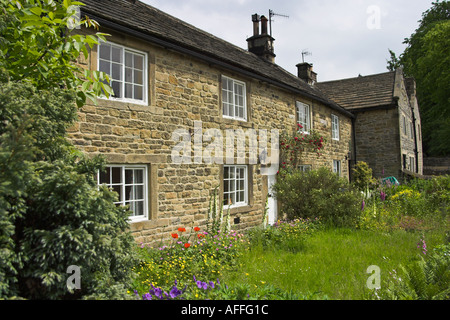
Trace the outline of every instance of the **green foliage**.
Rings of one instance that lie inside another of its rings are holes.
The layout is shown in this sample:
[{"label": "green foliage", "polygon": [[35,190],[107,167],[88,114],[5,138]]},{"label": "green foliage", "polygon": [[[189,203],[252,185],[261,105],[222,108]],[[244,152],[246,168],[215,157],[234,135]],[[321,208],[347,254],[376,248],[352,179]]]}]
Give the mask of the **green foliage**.
[{"label": "green foliage", "polygon": [[190,236],[184,235],[186,228],[180,228],[177,233],[172,233],[173,242],[156,248],[143,246],[137,249],[140,257],[140,262],[133,269],[138,274],[133,283],[132,289],[137,290],[140,295],[145,294],[153,286],[167,287],[176,281],[182,288],[186,285],[191,285],[194,276],[200,279],[214,280],[222,276],[225,271],[233,270],[237,268],[237,264],[240,256],[245,250],[248,244],[244,240],[243,235],[233,231],[226,233],[219,232],[215,233],[209,233],[194,229]]},{"label": "green foliage", "polygon": [[421,256],[418,260],[411,263],[405,266],[401,265],[399,271],[393,271],[385,289],[382,288],[379,297],[383,299],[396,300],[446,300],[450,299],[450,245],[441,245],[429,256],[425,257]]},{"label": "green foliage", "polygon": [[353,169],[352,180],[353,185],[360,191],[368,193],[368,190],[373,189],[373,188],[376,184],[376,180],[373,176],[372,170],[368,165],[366,162],[360,161],[358,162],[357,162]]},{"label": "green foliage", "polygon": [[282,170],[287,171],[294,171],[301,163],[301,157],[304,152],[313,152],[320,156],[326,144],[326,139],[313,129],[307,134],[302,131],[303,128],[299,123],[293,132],[294,133],[285,133],[280,136],[280,161]]},{"label": "green foliage", "polygon": [[108,96],[112,93],[112,89],[105,83],[110,81],[108,76],[102,72],[86,70],[74,63],[82,54],[87,60],[90,48],[105,39],[106,34],[85,35],[75,34],[73,31],[80,26],[93,27],[98,28],[98,24],[88,18],[77,20],[76,13],[76,7],[84,4],[69,0],[60,1],[50,0],[37,1],[33,0],[0,0],[0,10],[2,14],[0,18],[0,67],[1,81],[27,81],[38,89],[61,87],[76,91],[76,102],[79,107],[83,106],[88,98],[95,102],[97,97],[103,92]]},{"label": "green foliage", "polygon": [[404,69],[406,75],[415,78],[417,85],[417,95],[421,114],[424,148],[427,155],[450,155],[450,146],[447,142],[450,137],[448,128],[450,124],[450,99],[448,85],[450,78],[450,58],[448,54],[450,45],[450,1],[437,2],[432,2],[432,7],[423,14],[419,26],[411,36],[404,41],[407,47],[399,58],[399,63]]},{"label": "green foliage", "polygon": [[390,231],[394,229],[400,229],[408,231],[421,231],[439,228],[447,228],[449,225],[450,185],[448,175],[427,180],[414,179],[405,184],[398,186],[392,186],[388,187],[380,184],[378,188],[374,190],[366,200],[365,207],[361,216],[359,227],[367,230]]},{"label": "green foliage", "polygon": [[[129,271],[134,263],[133,251],[134,241],[128,229],[128,209],[113,205],[117,195],[104,188],[98,188],[94,176],[105,166],[101,158],[90,159],[77,150],[66,138],[66,129],[74,123],[77,113],[76,102],[80,104],[102,91],[108,92],[107,87],[95,85],[105,77],[97,73],[85,74],[74,63],[80,54],[87,54],[87,48],[97,43],[97,37],[66,34],[67,26],[73,12],[71,6],[80,4],[72,1],[33,0],[13,1],[0,0],[0,131],[0,298],[18,297],[34,299],[123,298],[133,275]],[[80,289],[67,289],[69,275],[66,268],[73,265],[80,267]],[[85,21],[89,26],[93,21]]]},{"label": "green foliage", "polygon": [[248,236],[250,240],[251,246],[253,248],[260,246],[264,249],[278,250],[282,250],[295,253],[304,249],[306,245],[306,241],[307,237],[320,227],[319,219],[296,219],[292,221],[278,221],[272,226],[267,226],[266,228],[260,227],[256,227],[249,231]]},{"label": "green foliage", "polygon": [[[94,177],[104,164],[100,159],[88,159],[70,145],[64,138],[65,129],[75,120],[76,111],[73,94],[69,91],[38,91],[29,84],[0,83],[0,182],[0,218],[1,224],[0,243],[2,247],[0,274],[1,280],[0,296],[6,297],[14,295],[32,299],[48,299],[110,296],[115,287],[123,287],[131,278],[129,271],[132,261],[132,248],[134,241],[128,231],[128,210],[113,204],[117,195],[104,188],[98,189]],[[68,275],[66,271],[71,264],[81,268],[81,289],[70,293],[65,285]]]},{"label": "green foliage", "polygon": [[360,192],[354,189],[345,179],[341,178],[326,168],[306,172],[294,171],[291,173],[283,172],[278,176],[278,180],[273,188],[276,198],[281,202],[281,211],[289,221],[298,218],[308,218],[312,219],[318,217],[325,223],[329,223],[339,226],[353,226],[357,223],[361,210],[361,196]]}]

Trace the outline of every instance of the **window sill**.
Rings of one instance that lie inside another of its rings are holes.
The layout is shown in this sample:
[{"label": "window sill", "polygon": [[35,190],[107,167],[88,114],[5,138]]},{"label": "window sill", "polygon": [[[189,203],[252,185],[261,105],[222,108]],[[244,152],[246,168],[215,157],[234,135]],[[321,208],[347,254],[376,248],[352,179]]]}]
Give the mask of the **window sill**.
[{"label": "window sill", "polygon": [[138,217],[130,219],[128,221],[130,224],[144,222],[149,221],[147,217],[143,216],[144,217]]},{"label": "window sill", "polygon": [[[244,204],[242,205],[231,206],[230,209],[230,215],[232,215],[240,213],[246,213],[251,211],[255,208],[251,205],[247,204]],[[223,213],[225,217],[228,211],[228,206],[224,206],[223,209]]]},{"label": "window sill", "polygon": [[248,122],[247,120],[222,116],[221,121],[226,124],[235,125],[244,127],[248,128],[252,128],[252,123]]}]

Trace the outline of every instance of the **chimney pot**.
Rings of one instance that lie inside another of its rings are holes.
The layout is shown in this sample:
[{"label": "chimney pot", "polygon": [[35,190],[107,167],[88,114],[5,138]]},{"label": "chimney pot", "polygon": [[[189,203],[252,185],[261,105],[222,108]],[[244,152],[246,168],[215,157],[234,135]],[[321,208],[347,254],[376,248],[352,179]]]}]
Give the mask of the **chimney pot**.
[{"label": "chimney pot", "polygon": [[254,36],[258,36],[259,34],[259,28],[260,16],[258,14],[254,14],[253,16],[252,14],[253,28],[254,32],[253,33]]},{"label": "chimney pot", "polygon": [[267,35],[268,26],[267,24],[268,20],[264,15],[262,16],[261,17],[261,34],[263,35]]}]

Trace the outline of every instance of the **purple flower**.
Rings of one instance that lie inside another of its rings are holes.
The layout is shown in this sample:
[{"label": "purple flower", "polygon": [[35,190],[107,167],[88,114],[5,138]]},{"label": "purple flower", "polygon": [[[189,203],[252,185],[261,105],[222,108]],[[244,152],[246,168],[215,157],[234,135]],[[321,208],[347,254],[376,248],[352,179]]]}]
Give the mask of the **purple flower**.
[{"label": "purple flower", "polygon": [[152,297],[150,293],[147,293],[142,296],[143,300],[152,300]]},{"label": "purple flower", "polygon": [[361,208],[362,212],[363,211],[365,206],[365,202],[363,198]]},{"label": "purple flower", "polygon": [[208,284],[206,282],[202,282],[202,287],[205,291],[208,287]]},{"label": "purple flower", "polygon": [[169,293],[169,294],[172,299],[177,297],[182,294],[182,291],[180,290],[175,286],[174,286]]},{"label": "purple flower", "polygon": [[211,288],[214,288],[215,286],[213,281],[210,281],[209,284]]},{"label": "purple flower", "polygon": [[386,192],[385,194],[382,190],[380,193],[380,197],[381,201],[385,201],[386,197]]}]

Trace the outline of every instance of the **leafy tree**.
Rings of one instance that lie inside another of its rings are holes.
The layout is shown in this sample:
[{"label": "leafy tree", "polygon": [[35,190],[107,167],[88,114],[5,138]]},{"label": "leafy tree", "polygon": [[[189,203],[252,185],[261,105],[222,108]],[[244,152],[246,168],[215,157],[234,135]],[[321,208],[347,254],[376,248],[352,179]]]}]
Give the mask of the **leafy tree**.
[{"label": "leafy tree", "polygon": [[76,102],[79,107],[83,106],[88,98],[95,102],[97,96],[104,92],[108,97],[113,91],[107,84],[109,77],[103,72],[86,70],[74,63],[82,54],[87,60],[89,52],[87,48],[91,48],[101,40],[105,41],[106,34],[98,33],[85,36],[71,32],[81,26],[98,28],[98,24],[87,17],[81,19],[77,19],[77,7],[84,4],[69,0],[0,0],[0,9],[3,13],[0,19],[0,42],[1,46],[0,55],[0,69],[3,80],[16,81],[24,80],[31,83],[38,89],[44,89],[50,87],[62,87],[76,91]]},{"label": "leafy tree", "polygon": [[[128,209],[113,205],[117,195],[106,188],[98,188],[95,180],[96,172],[104,167],[104,161],[100,158],[90,159],[75,148],[66,138],[66,129],[72,125],[78,116],[76,104],[99,93],[101,89],[108,93],[107,85],[99,84],[105,77],[97,73],[84,73],[74,62],[86,47],[99,42],[98,38],[77,36],[67,33],[66,24],[73,12],[71,6],[79,3],[68,1],[36,0],[8,1],[0,0],[0,9],[3,13],[0,18],[0,121],[0,298],[17,296],[32,299],[121,298],[126,297],[126,289],[131,280],[131,268],[134,264],[133,249],[135,242],[128,230]],[[81,289],[71,289],[67,288],[68,266],[77,265],[81,273]],[[82,79],[87,75],[92,75],[91,79]]]},{"label": "leafy tree", "polygon": [[388,63],[388,70],[394,66],[403,66],[406,75],[415,78],[417,85],[417,95],[421,113],[424,148],[427,155],[450,155],[450,147],[448,143],[450,137],[450,91],[448,87],[450,80],[450,57],[448,53],[450,49],[450,2],[446,1],[440,2],[432,2],[432,7],[424,12],[419,26],[411,36],[403,41],[408,46],[398,59],[391,50],[391,59]]}]

